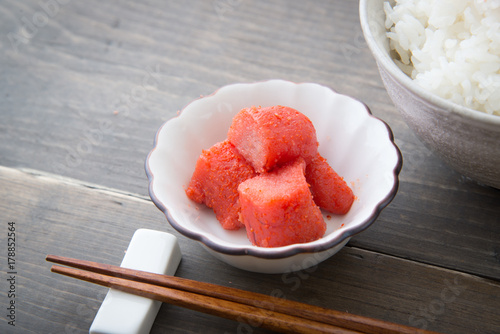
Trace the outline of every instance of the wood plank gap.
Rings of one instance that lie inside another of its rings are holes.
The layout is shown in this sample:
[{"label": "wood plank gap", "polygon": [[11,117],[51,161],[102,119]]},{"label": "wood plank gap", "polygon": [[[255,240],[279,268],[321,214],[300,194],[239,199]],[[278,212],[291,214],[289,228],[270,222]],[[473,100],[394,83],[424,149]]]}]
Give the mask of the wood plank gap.
[{"label": "wood plank gap", "polygon": [[[72,186],[90,189],[111,196],[136,201],[143,203],[151,203],[152,201],[149,197],[104,186],[75,179],[30,168],[15,168],[0,166],[0,173],[20,173],[37,178],[39,180],[49,183],[57,183]],[[430,262],[398,256],[368,248],[364,248],[357,246],[350,246],[348,243],[347,247],[364,251],[371,253],[375,255],[380,255],[399,260],[405,261],[409,263],[418,264],[430,268],[446,271],[450,273],[467,275],[474,278],[483,280],[491,284],[498,285],[500,282],[494,278],[466,271],[459,271],[450,267],[439,266]]]},{"label": "wood plank gap", "polygon": [[439,266],[430,262],[423,261],[411,259],[406,257],[397,256],[387,253],[367,248],[363,248],[358,246],[350,246],[349,242],[345,247],[355,250],[359,250],[365,252],[373,254],[399,260],[405,262],[423,266],[424,267],[445,272],[452,274],[456,274],[468,276],[471,278],[473,278],[481,280],[485,283],[496,286],[500,285],[500,281],[494,278],[466,271],[461,271],[454,269],[450,267],[443,266]]},{"label": "wood plank gap", "polygon": [[29,168],[13,168],[2,166],[0,166],[0,173],[3,172],[7,173],[16,171],[28,175],[32,176],[42,181],[50,183],[58,183],[73,186],[86,188],[95,190],[101,193],[122,198],[143,202],[152,202],[149,196],[145,196],[138,194],[120,190],[121,189],[112,188],[88,182],[86,182],[76,179]]}]

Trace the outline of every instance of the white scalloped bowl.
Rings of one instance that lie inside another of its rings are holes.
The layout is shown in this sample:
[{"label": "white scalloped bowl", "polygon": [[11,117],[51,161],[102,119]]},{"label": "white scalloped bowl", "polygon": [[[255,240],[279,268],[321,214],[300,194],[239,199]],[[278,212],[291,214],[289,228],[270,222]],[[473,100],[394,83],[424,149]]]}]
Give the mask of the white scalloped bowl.
[{"label": "white scalloped bowl", "polygon": [[[264,273],[282,273],[300,270],[316,265],[330,257],[343,247],[352,236],[364,230],[374,222],[379,214],[392,200],[396,194],[398,186],[398,176],[402,166],[401,154],[394,142],[392,132],[388,125],[372,115],[364,104],[347,96],[339,94],[326,87],[311,83],[298,84],[280,80],[270,80],[265,82],[234,84],[223,87],[211,95],[198,99],[186,106],[178,116],[166,122],[157,132],[154,147],[147,157],[145,166],[149,181],[149,193],[154,203],[166,216],[169,222],[178,232],[200,243],[210,253],[221,260],[240,269]],[[320,152],[353,189],[356,199],[347,215],[337,216],[324,212],[327,230],[323,238],[312,242],[273,248],[265,248],[254,246],[249,242],[244,229],[237,231],[223,230],[212,210],[188,200],[184,190],[190,179],[200,152],[225,139],[234,115],[242,109],[253,105],[260,106],[285,105],[296,109],[310,118],[316,128]]]}]

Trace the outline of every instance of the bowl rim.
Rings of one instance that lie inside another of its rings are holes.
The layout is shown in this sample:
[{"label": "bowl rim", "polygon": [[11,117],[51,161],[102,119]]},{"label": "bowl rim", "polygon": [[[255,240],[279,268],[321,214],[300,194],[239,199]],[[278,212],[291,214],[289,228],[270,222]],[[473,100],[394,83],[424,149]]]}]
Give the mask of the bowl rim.
[{"label": "bowl rim", "polygon": [[[191,239],[198,241],[214,251],[222,254],[239,256],[246,255],[267,259],[280,259],[290,257],[297,254],[304,253],[315,253],[327,250],[334,247],[349,238],[367,229],[378,217],[384,208],[389,205],[396,195],[399,187],[399,175],[401,171],[403,163],[402,153],[395,142],[392,130],[386,122],[379,118],[373,115],[368,106],[364,103],[349,96],[348,97],[360,103],[363,107],[369,117],[382,123],[387,131],[388,139],[396,154],[397,160],[393,168],[392,173],[394,181],[392,187],[388,192],[384,198],[380,200],[371,213],[365,220],[355,227],[347,228],[335,238],[321,242],[320,240],[307,243],[294,244],[286,246],[273,248],[257,247],[250,245],[227,246],[221,245],[213,241],[203,233],[189,230],[175,220],[170,213],[169,209],[161,202],[155,193],[153,188],[154,180],[154,175],[149,162],[152,155],[157,148],[159,136],[162,130],[167,124],[171,120],[181,115],[190,104],[201,99],[215,95],[221,88],[237,85],[253,85],[267,83],[272,81],[298,85],[312,83],[297,83],[289,81],[277,79],[272,79],[263,81],[232,84],[221,87],[209,95],[202,96],[192,101],[186,105],[178,112],[177,116],[164,122],[162,126],[158,129],[154,138],[153,148],[146,157],[145,164],[145,170],[149,184],[148,189],[150,197],[157,208],[162,211],[170,224],[173,228],[183,235]],[[331,91],[336,94],[342,95],[330,88],[326,87]]]},{"label": "bowl rim", "polygon": [[390,56],[381,47],[373,35],[368,17],[368,3],[375,0],[360,0],[359,5],[360,24],[366,42],[379,66],[383,66],[395,80],[405,88],[414,94],[421,97],[425,100],[439,107],[437,111],[443,114],[449,113],[478,122],[479,123],[500,125],[500,116],[495,115],[473,109],[467,107],[453,102],[427,90],[417,84],[399,68]]}]

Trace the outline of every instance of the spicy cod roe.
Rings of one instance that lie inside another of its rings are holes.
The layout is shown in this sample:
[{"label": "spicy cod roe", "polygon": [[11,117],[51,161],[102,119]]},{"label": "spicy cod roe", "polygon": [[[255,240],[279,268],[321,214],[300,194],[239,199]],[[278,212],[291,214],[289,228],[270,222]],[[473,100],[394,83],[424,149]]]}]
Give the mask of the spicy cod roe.
[{"label": "spicy cod roe", "polygon": [[304,174],[306,164],[302,158],[298,158],[294,162],[242,182],[238,188],[241,210],[240,219],[245,225],[249,240],[255,245],[265,247],[277,247],[292,244],[309,242],[319,239],[325,234],[326,226],[320,209],[314,202]]},{"label": "spicy cod roe", "polygon": [[202,152],[198,160],[191,180],[186,190],[188,197],[198,203],[202,203],[213,209],[223,229],[235,230],[245,226],[248,238],[254,245],[264,247],[276,247],[313,241],[322,237],[327,229],[320,208],[327,210],[335,214],[347,214],[354,200],[353,192],[346,183],[330,166],[326,160],[317,152],[318,144],[313,124],[305,115],[292,108],[281,106],[274,106],[265,108],[252,107],[243,109],[234,117],[226,140]]}]

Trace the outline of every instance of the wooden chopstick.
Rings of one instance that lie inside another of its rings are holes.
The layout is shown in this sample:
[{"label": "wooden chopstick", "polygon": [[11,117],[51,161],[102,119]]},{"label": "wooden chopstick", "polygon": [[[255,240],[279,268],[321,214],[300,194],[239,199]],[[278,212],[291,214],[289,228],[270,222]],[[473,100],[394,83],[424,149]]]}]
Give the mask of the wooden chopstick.
[{"label": "wooden chopstick", "polygon": [[117,289],[125,292],[187,308],[205,313],[251,324],[255,324],[265,328],[286,333],[359,333],[354,331],[344,329],[310,320],[305,319],[267,310],[252,306],[229,301],[186,291],[174,289],[147,283],[134,281],[122,278],[110,276],[78,269],[64,267],[53,265],[51,271],[90,282]]},{"label": "wooden chopstick", "polygon": [[298,302],[286,300],[266,295],[218,285],[190,280],[178,277],[157,274],[124,268],[116,266],[52,255],[48,255],[46,260],[55,263],[79,269],[69,268],[53,265],[51,271],[130,293],[214,315],[248,323],[272,330],[289,333],[372,333],[376,334],[387,333],[432,333],[432,332],[379,320],[323,308]]}]

